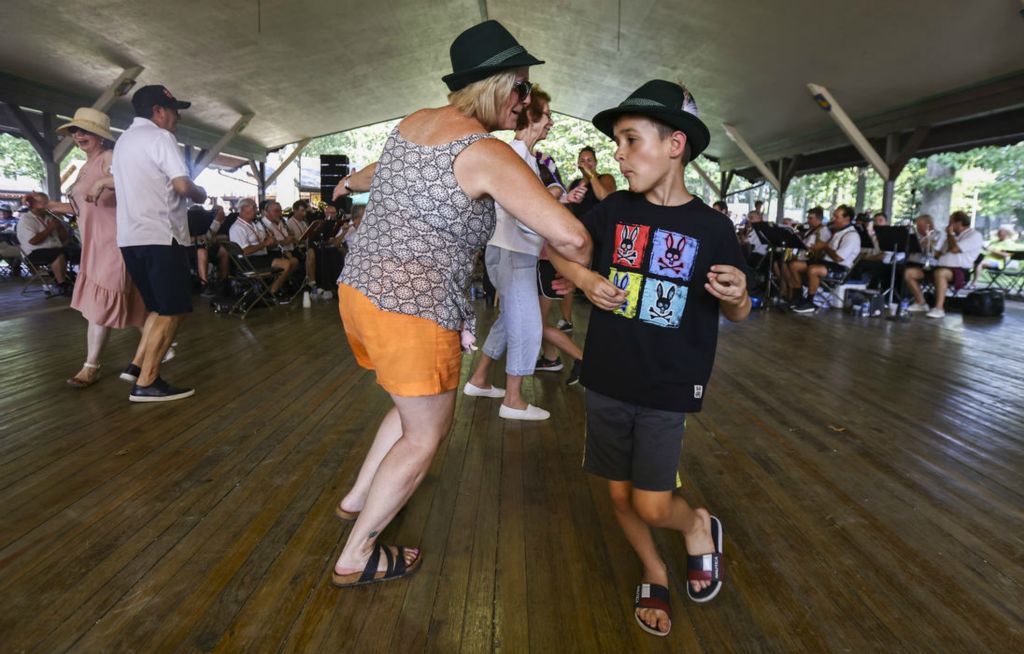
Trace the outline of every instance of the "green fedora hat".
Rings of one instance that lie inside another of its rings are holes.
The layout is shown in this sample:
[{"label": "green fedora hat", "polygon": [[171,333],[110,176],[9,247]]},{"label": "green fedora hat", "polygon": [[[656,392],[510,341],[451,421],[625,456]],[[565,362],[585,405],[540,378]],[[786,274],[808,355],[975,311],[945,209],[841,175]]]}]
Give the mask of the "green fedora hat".
[{"label": "green fedora hat", "polygon": [[470,84],[505,70],[537,65],[545,63],[530,55],[508,30],[496,20],[489,20],[473,26],[460,34],[453,42],[450,48],[450,56],[453,72],[441,78],[451,91],[456,91]]},{"label": "green fedora hat", "polygon": [[623,115],[638,115],[653,118],[685,133],[691,148],[691,159],[695,159],[710,144],[710,134],[706,125],[700,120],[696,103],[688,91],[678,84],[663,80],[651,80],[642,85],[625,100],[616,107],[604,110],[595,115],[592,122],[597,129],[614,139],[613,130],[616,119]]}]

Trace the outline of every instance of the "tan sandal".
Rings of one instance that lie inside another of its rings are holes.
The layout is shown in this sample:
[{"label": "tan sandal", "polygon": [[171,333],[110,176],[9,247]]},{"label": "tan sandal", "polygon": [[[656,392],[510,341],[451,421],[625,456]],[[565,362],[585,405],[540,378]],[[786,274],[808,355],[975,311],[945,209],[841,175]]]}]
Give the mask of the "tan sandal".
[{"label": "tan sandal", "polygon": [[[363,571],[342,575],[332,570],[332,584],[337,587],[345,588],[366,585],[395,579],[411,575],[419,568],[422,561],[422,552],[418,553],[413,562],[407,565],[405,561],[405,547],[397,546],[397,556],[391,552],[391,547],[377,543]],[[382,571],[376,570],[383,550],[387,560],[386,570]]]},{"label": "tan sandal", "polygon": [[349,512],[342,509],[340,505],[336,505],[335,514],[336,512],[337,517],[344,521],[348,522],[352,522],[356,521],[358,517],[360,512]]},{"label": "tan sandal", "polygon": [[[98,372],[89,380],[81,379],[76,375],[66,380],[66,383],[70,386],[77,389],[84,389],[96,383],[99,379],[99,374]],[[98,371],[102,366],[98,364],[92,364],[85,362],[82,367],[84,368]]]}]

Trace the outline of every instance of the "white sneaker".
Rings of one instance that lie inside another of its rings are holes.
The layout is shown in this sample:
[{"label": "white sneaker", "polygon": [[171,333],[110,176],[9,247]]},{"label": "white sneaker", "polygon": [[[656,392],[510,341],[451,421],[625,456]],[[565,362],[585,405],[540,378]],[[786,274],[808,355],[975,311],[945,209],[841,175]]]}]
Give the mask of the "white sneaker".
[{"label": "white sneaker", "polygon": [[945,317],[946,313],[943,309],[934,308],[926,313],[926,318],[931,318],[940,319]]},{"label": "white sneaker", "polygon": [[505,391],[503,388],[493,387],[487,389],[478,387],[472,384],[467,381],[463,389],[464,394],[468,396],[474,397],[503,398],[505,395]]},{"label": "white sneaker", "polygon": [[170,361],[175,358],[176,354],[175,349],[177,342],[172,342],[171,346],[169,347],[162,360],[161,363],[166,363]]},{"label": "white sneaker", "polygon": [[532,405],[528,405],[525,409],[515,409],[502,404],[499,411],[499,417],[512,420],[540,421],[548,419],[551,415],[548,411]]},{"label": "white sneaker", "polygon": [[925,303],[913,303],[908,307],[907,311],[913,313],[924,313],[929,311],[930,307]]}]

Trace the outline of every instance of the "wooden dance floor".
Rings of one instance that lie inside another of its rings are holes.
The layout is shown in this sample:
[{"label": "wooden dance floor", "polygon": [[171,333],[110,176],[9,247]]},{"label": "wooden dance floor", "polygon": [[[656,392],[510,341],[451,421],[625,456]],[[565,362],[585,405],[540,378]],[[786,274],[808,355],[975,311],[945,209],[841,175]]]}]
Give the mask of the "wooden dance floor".
[{"label": "wooden dance floor", "polygon": [[[423,547],[424,565],[412,578],[353,590],[334,589],[328,575],[349,530],[332,509],[352,480],[387,404],[385,394],[352,362],[333,302],[254,313],[245,321],[209,312],[201,299],[178,337],[177,357],[163,370],[169,381],[197,386],[195,398],[161,405],[131,405],[118,374],[135,347],[136,333],[116,332],[106,353],[101,383],[80,392],[63,385],[83,361],[85,322],[61,300],[19,296],[20,284],[1,282],[0,304],[0,650],[7,652],[196,651],[241,652],[718,652],[1019,651],[1024,639],[1024,308],[1011,304],[1002,320],[885,322],[842,315],[755,314],[745,325],[725,325],[704,413],[690,416],[682,465],[685,497],[710,507],[725,525],[726,586],[715,601],[701,606],[687,600],[681,578],[686,554],[679,536],[660,531],[657,541],[673,572],[674,627],[665,640],[641,632],[631,614],[640,567],[615,523],[604,484],[582,473],[582,390],[564,387],[564,372],[527,381],[527,393],[554,418],[540,425],[501,421],[497,401],[459,397],[454,428],[409,506],[384,534],[384,541]],[[577,306],[577,340],[586,324],[586,310]]]}]

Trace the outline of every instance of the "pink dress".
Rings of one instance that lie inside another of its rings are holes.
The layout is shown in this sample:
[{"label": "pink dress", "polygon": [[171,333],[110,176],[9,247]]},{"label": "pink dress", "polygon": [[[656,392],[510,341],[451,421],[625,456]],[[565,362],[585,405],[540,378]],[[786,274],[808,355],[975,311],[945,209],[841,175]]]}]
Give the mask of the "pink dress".
[{"label": "pink dress", "polygon": [[96,205],[86,201],[86,195],[96,182],[108,173],[103,169],[110,156],[105,154],[93,158],[84,164],[75,183],[69,191],[79,212],[78,221],[82,243],[80,270],[74,288],[71,307],[79,311],[90,322],[114,328],[143,325],[147,312],[141,296],[127,273],[122,255],[117,245],[115,192],[109,188],[102,192]]}]

